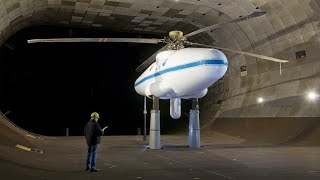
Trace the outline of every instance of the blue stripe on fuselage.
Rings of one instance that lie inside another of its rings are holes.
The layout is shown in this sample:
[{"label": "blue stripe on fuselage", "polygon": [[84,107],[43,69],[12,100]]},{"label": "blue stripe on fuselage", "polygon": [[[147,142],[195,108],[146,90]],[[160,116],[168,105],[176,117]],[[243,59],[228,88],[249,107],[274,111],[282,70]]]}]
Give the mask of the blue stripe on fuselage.
[{"label": "blue stripe on fuselage", "polygon": [[134,87],[138,86],[139,85],[145,81],[147,80],[166,73],[175,71],[189,68],[204,65],[225,65],[229,64],[227,63],[223,60],[201,60],[203,61],[199,61],[186,64],[173,67],[166,69],[160,71],[155,73],[148,76],[147,76],[135,84]]}]

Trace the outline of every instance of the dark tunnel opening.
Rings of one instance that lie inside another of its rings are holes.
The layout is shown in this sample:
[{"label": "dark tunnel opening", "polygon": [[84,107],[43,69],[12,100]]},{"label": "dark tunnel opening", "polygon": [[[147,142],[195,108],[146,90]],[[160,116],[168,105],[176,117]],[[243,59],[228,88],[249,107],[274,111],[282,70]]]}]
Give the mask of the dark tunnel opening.
[{"label": "dark tunnel opening", "polygon": [[[0,110],[14,123],[27,130],[36,133],[46,135],[64,135],[67,127],[70,135],[82,135],[85,123],[89,120],[91,112],[96,111],[102,116],[99,122],[102,126],[108,125],[110,127],[106,134],[115,135],[127,135],[136,134],[139,127],[143,133],[143,97],[137,94],[133,87],[134,82],[140,74],[134,71],[137,66],[163,46],[163,44],[156,45],[140,44],[118,43],[51,43],[27,44],[27,39],[38,38],[79,37],[131,37],[154,37],[156,36],[127,33],[117,33],[99,29],[95,30],[84,28],[69,28],[65,27],[39,26],[22,30],[9,38],[0,49],[0,79],[1,83],[0,92]],[[187,117],[182,116],[179,120],[172,119],[169,114],[169,101],[161,101],[161,133],[167,133],[184,128],[187,123]],[[148,111],[150,111],[152,101],[148,99]],[[188,102],[183,105],[188,113]],[[148,113],[147,122],[150,116]]]}]

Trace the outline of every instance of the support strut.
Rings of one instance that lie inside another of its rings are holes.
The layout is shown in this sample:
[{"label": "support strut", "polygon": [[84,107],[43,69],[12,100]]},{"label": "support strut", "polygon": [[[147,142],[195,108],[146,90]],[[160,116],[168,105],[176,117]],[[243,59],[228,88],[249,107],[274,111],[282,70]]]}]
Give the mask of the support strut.
[{"label": "support strut", "polygon": [[191,148],[200,148],[200,131],[199,114],[199,108],[198,99],[194,98],[196,99],[192,99],[192,109],[190,110],[189,123],[189,134],[188,139],[190,149]]},{"label": "support strut", "polygon": [[149,148],[152,149],[161,149],[160,138],[160,117],[159,102],[159,98],[153,96],[153,109],[151,110],[150,125],[150,131]]}]

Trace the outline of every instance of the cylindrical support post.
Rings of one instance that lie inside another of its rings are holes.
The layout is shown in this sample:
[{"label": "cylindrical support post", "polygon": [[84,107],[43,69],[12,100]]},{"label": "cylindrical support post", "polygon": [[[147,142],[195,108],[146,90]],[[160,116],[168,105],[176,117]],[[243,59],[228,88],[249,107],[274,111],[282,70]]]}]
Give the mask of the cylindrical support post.
[{"label": "cylindrical support post", "polygon": [[144,133],[143,137],[143,141],[146,141],[147,140],[146,135],[146,130],[147,132],[146,127],[146,118],[147,114],[146,105],[146,95],[144,98],[144,112],[143,110],[144,118],[144,132],[142,133]]},{"label": "cylindrical support post", "polygon": [[190,110],[189,123],[189,135],[188,140],[190,149],[191,148],[200,148],[200,127],[199,116],[199,112],[198,99],[193,99],[192,110]]},{"label": "cylindrical support post", "polygon": [[159,149],[161,148],[160,139],[160,111],[158,110],[151,110],[150,126],[150,130],[149,147],[151,149]]},{"label": "cylindrical support post", "polygon": [[189,129],[189,147],[192,148],[200,148],[200,132],[199,115],[199,110],[190,110]]},{"label": "cylindrical support post", "polygon": [[69,128],[66,128],[66,136],[69,136]]},{"label": "cylindrical support post", "polygon": [[152,149],[159,149],[161,148],[160,139],[160,115],[159,104],[159,100],[157,97],[153,97],[153,109],[151,110],[150,123],[150,132],[149,137],[150,135],[149,142],[149,148]]}]

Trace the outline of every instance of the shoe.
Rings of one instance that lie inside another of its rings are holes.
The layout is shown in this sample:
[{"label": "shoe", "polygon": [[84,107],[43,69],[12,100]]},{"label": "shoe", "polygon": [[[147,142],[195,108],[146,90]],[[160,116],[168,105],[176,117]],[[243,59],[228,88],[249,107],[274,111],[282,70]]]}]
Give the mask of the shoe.
[{"label": "shoe", "polygon": [[87,167],[85,170],[86,171],[91,171],[91,169]]},{"label": "shoe", "polygon": [[91,172],[95,172],[100,171],[100,169],[91,169]]}]

